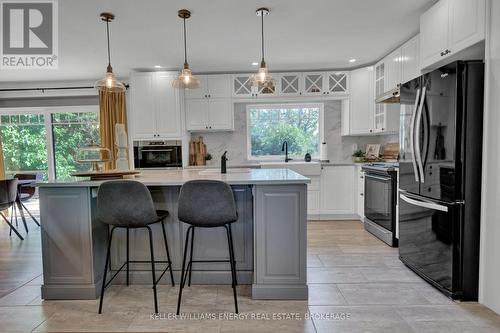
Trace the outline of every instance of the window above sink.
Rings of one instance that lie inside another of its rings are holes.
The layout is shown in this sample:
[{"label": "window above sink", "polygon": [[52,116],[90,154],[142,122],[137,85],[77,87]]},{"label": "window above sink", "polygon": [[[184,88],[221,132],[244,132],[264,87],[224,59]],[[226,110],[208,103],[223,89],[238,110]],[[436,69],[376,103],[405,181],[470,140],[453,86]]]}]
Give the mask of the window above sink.
[{"label": "window above sink", "polygon": [[246,110],[247,116],[247,148],[248,160],[274,161],[283,159],[285,154],[282,150],[282,145],[285,140],[288,144],[288,154],[292,159],[299,160],[303,160],[306,153],[309,153],[313,159],[319,159],[320,153],[320,145],[323,140],[323,111],[324,107],[323,103],[302,103],[298,104],[262,104],[248,105]]}]

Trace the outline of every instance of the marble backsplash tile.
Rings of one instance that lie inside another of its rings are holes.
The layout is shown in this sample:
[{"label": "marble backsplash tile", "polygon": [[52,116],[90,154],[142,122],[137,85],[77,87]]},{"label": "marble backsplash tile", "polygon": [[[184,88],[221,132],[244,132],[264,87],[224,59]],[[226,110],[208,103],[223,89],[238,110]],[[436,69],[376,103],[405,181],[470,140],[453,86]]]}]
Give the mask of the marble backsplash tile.
[{"label": "marble backsplash tile", "polygon": [[[351,156],[354,146],[365,151],[366,144],[371,143],[377,143],[384,144],[390,142],[398,142],[398,134],[374,136],[341,136],[341,117],[342,105],[341,101],[324,101],[324,136],[327,143],[328,151],[328,159],[332,162],[348,162],[352,161]],[[202,136],[207,147],[207,151],[214,157],[211,161],[207,161],[207,165],[218,165],[221,155],[227,150],[227,155],[229,159],[228,165],[238,165],[252,163],[256,163],[256,161],[249,161],[247,157],[247,139],[246,116],[246,103],[237,103],[234,108],[235,116],[234,122],[235,130],[231,132],[216,132],[212,133],[202,132],[192,132],[190,137],[194,138]]]}]

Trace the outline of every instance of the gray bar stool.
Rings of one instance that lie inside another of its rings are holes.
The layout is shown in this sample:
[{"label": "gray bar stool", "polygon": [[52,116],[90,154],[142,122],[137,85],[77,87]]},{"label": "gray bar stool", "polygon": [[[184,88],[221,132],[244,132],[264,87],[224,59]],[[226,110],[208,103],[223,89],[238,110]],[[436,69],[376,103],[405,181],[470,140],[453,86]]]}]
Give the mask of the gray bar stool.
[{"label": "gray bar stool", "polygon": [[[126,266],[126,285],[129,286],[129,263],[151,263],[154,297],[155,313],[158,313],[157,293],[156,286],[168,269],[170,272],[171,284],[174,286],[172,267],[167,240],[165,226],[165,220],[169,215],[168,211],[156,211],[153,202],[150,192],[144,184],[136,181],[125,180],[123,181],[110,181],[102,183],[99,188],[97,198],[97,219],[101,222],[112,226],[108,239],[106,259],[104,269],[102,286],[99,307],[99,314],[101,314],[105,289],[122,269]],[[129,260],[129,229],[147,228],[149,236],[151,261],[135,261]],[[110,270],[110,251],[113,234],[116,228],[126,228],[126,261],[111,278],[107,283],[106,280],[108,266]],[[161,222],[163,236],[167,257],[167,261],[154,261],[152,229],[151,231],[150,224]],[[168,265],[156,281],[155,272],[155,263],[165,263]]]},{"label": "gray bar stool", "polygon": [[[184,248],[180,287],[177,308],[177,315],[179,315],[182,295],[182,291],[185,285],[186,279],[188,279],[188,286],[191,286],[192,263],[209,262],[230,262],[233,293],[235,306],[235,312],[238,313],[238,308],[236,288],[237,283],[236,276],[234,250],[232,237],[231,224],[237,221],[238,217],[233,193],[231,187],[227,184],[220,181],[204,180],[193,180],[185,183],[181,189],[178,201],[178,216],[179,220],[190,225],[187,230]],[[218,227],[225,227],[227,236],[229,253],[229,260],[199,260],[197,261],[193,260],[193,245],[195,228],[215,228]],[[186,261],[189,238],[190,240],[190,258],[186,269]]]}]

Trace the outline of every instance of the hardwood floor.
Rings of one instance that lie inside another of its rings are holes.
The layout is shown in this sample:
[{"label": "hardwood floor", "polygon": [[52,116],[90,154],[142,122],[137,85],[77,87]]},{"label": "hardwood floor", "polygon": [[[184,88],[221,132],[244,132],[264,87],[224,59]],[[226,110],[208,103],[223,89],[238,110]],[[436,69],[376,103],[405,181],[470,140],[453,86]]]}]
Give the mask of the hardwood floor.
[{"label": "hardwood floor", "polygon": [[[178,289],[163,285],[159,286],[159,306],[162,313],[159,318],[152,318],[153,301],[151,287],[147,285],[136,285],[128,287],[117,285],[111,286],[105,297],[103,316],[97,314],[97,300],[79,301],[41,301],[40,296],[41,275],[40,232],[31,222],[29,236],[22,242],[8,235],[8,228],[0,225],[0,284],[3,295],[0,299],[0,332],[84,332],[120,331],[141,332],[383,332],[500,332],[500,317],[478,303],[459,303],[451,301],[419,278],[399,261],[397,249],[390,248],[364,230],[359,221],[334,221],[330,222],[308,222],[308,276],[310,296],[308,301],[257,301],[250,299],[250,286],[238,286],[240,316],[236,319],[229,317],[233,308],[231,286],[195,286],[185,289],[183,297],[183,318],[174,318]],[[289,318],[276,318],[283,313],[289,314]],[[292,313],[299,317],[291,318]]]}]

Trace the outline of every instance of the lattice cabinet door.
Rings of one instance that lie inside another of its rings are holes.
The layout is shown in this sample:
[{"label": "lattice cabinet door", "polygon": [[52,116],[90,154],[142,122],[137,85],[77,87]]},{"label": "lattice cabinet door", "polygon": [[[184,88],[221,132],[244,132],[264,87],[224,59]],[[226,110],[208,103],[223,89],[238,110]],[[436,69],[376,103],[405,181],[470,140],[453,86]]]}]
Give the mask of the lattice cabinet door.
[{"label": "lattice cabinet door", "polygon": [[301,83],[302,75],[299,73],[284,73],[279,75],[279,94],[287,96],[296,96],[301,95],[302,90]]},{"label": "lattice cabinet door", "polygon": [[321,95],[326,94],[327,90],[325,87],[325,73],[321,72],[314,73],[303,73],[304,90],[304,94],[309,95]]},{"label": "lattice cabinet door", "polygon": [[257,92],[257,88],[253,87],[252,74],[236,74],[232,76],[232,97],[254,97]]},{"label": "lattice cabinet door", "polygon": [[349,93],[349,72],[328,72],[325,77],[326,77],[326,93],[331,95],[334,94],[344,94]]},{"label": "lattice cabinet door", "polygon": [[274,79],[273,81],[267,82],[263,84],[259,83],[254,89],[256,88],[257,90],[257,94],[259,97],[272,96],[276,96],[278,92],[277,87],[276,88],[277,84],[278,81],[275,75],[272,75]]}]

